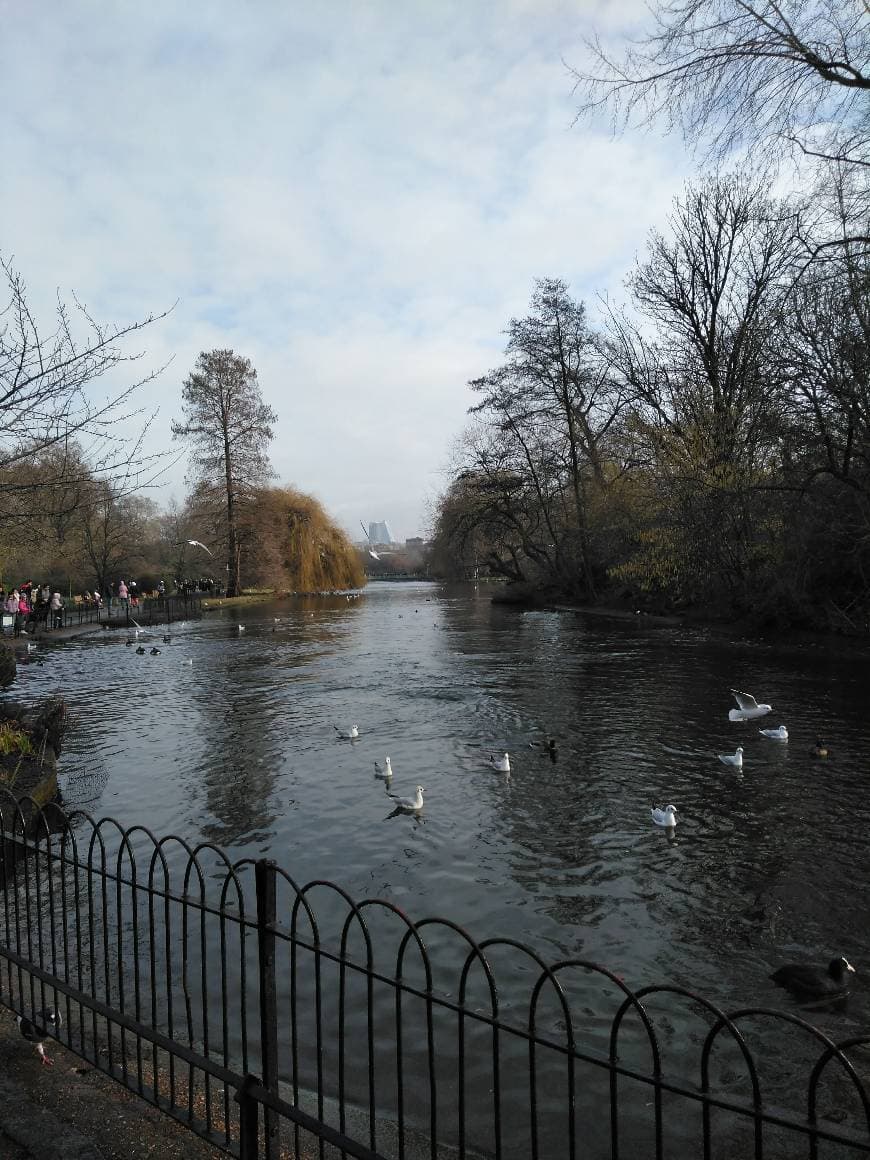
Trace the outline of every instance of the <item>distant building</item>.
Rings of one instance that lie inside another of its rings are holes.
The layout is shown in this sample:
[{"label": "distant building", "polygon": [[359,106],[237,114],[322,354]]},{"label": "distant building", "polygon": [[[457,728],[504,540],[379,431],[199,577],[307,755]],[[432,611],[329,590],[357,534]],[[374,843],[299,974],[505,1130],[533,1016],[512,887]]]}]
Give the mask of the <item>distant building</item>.
[{"label": "distant building", "polygon": [[368,530],[368,534],[369,542],[374,545],[389,545],[395,543],[392,534],[386,521],[379,522],[370,522]]},{"label": "distant building", "polygon": [[412,537],[406,539],[405,544],[406,548],[413,549],[421,549],[424,544],[424,539],[421,537]]}]

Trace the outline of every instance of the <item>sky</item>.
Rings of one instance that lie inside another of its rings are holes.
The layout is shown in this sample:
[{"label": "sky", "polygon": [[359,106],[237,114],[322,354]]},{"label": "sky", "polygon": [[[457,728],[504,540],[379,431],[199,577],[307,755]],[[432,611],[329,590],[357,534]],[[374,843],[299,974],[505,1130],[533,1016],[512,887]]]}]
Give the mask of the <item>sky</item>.
[{"label": "sky", "polygon": [[[654,131],[613,136],[608,124],[574,123],[577,103],[568,66],[584,64],[584,38],[596,34],[615,47],[637,31],[647,9],[639,0],[337,0],[317,5],[296,0],[149,0],[145,3],[98,0],[0,0],[0,77],[4,145],[0,187],[0,252],[23,276],[35,315],[48,327],[58,295],[78,298],[100,322],[124,323],[172,310],[136,338],[131,349],[145,351],[137,371],[169,365],[143,391],[142,403],[159,412],[148,433],[148,449],[172,449],[171,422],[181,418],[181,387],[201,351],[228,347],[254,364],[263,397],[278,415],[270,453],[277,480],[315,496],[356,540],[362,523],[386,519],[397,539],[426,534],[472,399],[467,383],[500,363],[508,320],[526,313],[536,278],[562,277],[594,318],[601,295],[616,298],[651,229],[660,226],[694,168],[678,142]],[[160,503],[184,496],[186,463],[182,454],[150,495]]]}]

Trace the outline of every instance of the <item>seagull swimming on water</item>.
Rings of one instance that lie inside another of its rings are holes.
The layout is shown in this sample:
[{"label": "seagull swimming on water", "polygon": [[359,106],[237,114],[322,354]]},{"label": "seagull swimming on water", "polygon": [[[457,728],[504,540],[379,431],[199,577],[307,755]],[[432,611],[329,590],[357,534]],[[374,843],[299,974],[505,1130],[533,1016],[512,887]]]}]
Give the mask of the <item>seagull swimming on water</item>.
[{"label": "seagull swimming on water", "polygon": [[16,1022],[23,1037],[34,1045],[43,1065],[52,1065],[53,1061],[46,1055],[44,1041],[51,1036],[55,1034],[62,1024],[61,1014],[52,1008],[41,1013],[38,1023],[23,1016],[16,1016]]},{"label": "seagull swimming on water", "polygon": [[653,822],[658,826],[666,828],[674,828],[676,824],[676,807],[671,804],[661,807],[653,807],[650,812]]},{"label": "seagull swimming on water", "polygon": [[349,730],[342,730],[337,725],[333,725],[333,727],[340,739],[353,740],[357,739],[359,736],[358,726],[354,723]]},{"label": "seagull swimming on water", "polygon": [[768,704],[759,704],[753,696],[734,689],[730,690],[737,703],[738,708],[729,710],[729,720],[733,722],[746,721],[766,715],[772,711],[772,706]]},{"label": "seagull swimming on water", "polygon": [[385,756],[385,766],[383,767],[376,761],[374,762],[375,772],[375,776],[389,782],[393,775],[390,756]]},{"label": "seagull swimming on water", "polygon": [[414,798],[400,797],[394,794],[389,795],[395,802],[396,808],[400,810],[411,811],[420,811],[423,807],[423,799],[424,787],[417,785]]},{"label": "seagull swimming on water", "polygon": [[508,773],[510,772],[510,762],[509,755],[506,751],[502,758],[495,758],[492,754],[489,759],[491,767],[499,772]]},{"label": "seagull swimming on water", "polygon": [[739,746],[734,754],[719,754],[718,759],[724,764],[740,769],[743,764],[743,748]]},{"label": "seagull swimming on water", "polygon": [[780,725],[777,729],[759,729],[760,734],[772,740],[788,741],[788,731],[785,725]]}]

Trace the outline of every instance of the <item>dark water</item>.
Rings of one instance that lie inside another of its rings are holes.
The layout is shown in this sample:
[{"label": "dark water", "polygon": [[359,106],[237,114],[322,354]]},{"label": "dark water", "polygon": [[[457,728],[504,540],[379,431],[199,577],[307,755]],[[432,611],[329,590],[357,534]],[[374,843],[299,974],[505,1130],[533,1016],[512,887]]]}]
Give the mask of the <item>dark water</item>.
[{"label": "dark water", "polygon": [[[666,981],[688,987],[722,1006],[779,1006],[811,1019],[838,1040],[867,1030],[869,1004],[861,976],[848,1002],[809,1014],[767,980],[772,967],[787,960],[825,962],[837,952],[870,969],[868,655],[857,647],[724,636],[689,628],[491,606],[490,593],[428,585],[372,584],[359,599],[329,598],[215,612],[175,627],[160,656],[138,656],[119,633],[106,633],[42,651],[45,664],[22,666],[16,696],[64,692],[73,714],[60,776],[64,803],[197,842],[215,842],[232,856],[272,856],[298,880],[329,878],[357,897],[394,900],[414,918],[443,914],[481,938],[499,935],[527,942],[548,961],[577,956],[603,963],[635,987]],[[422,816],[394,816],[373,762],[392,757],[394,793],[426,787]],[[729,724],[730,687],[742,688],[775,707],[763,722]],[[650,822],[650,804],[675,803],[680,820],[673,843]],[[717,762],[740,743],[745,748],[742,776]],[[786,723],[789,743],[767,741],[757,728]],[[492,772],[487,758],[509,751],[511,777]],[[354,742],[337,740],[333,727],[358,723],[362,737]],[[826,762],[809,754],[817,732],[831,745]],[[556,737],[557,761],[529,742]]]}]

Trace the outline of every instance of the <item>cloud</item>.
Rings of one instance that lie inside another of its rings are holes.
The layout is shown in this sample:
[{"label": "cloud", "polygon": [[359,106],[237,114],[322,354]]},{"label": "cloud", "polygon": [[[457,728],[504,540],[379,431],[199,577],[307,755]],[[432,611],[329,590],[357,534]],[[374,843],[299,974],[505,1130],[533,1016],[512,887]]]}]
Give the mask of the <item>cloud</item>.
[{"label": "cloud", "polygon": [[[508,318],[525,310],[535,277],[563,276],[580,298],[617,290],[650,226],[659,225],[690,167],[676,147],[650,136],[616,139],[573,124],[574,100],[564,60],[580,59],[582,35],[621,36],[643,12],[643,5],[518,0],[500,5],[441,4],[240,5],[226,0],[191,7],[160,0],[133,6],[71,0],[49,7],[2,4],[7,173],[0,189],[0,251],[15,256],[39,312],[50,312],[56,288],[76,291],[98,319],[125,321],[177,304],[144,338],[153,366],[173,356],[172,365],[148,391],[148,402],[161,407],[149,439],[170,444],[170,421],[180,416],[180,386],[201,350],[228,346],[252,358],[266,399],[279,415],[273,458],[280,477],[316,494],[352,533],[362,520],[386,518],[402,536],[419,532],[471,399],[464,384],[497,361]],[[178,467],[166,487],[181,492],[183,471]]]}]

